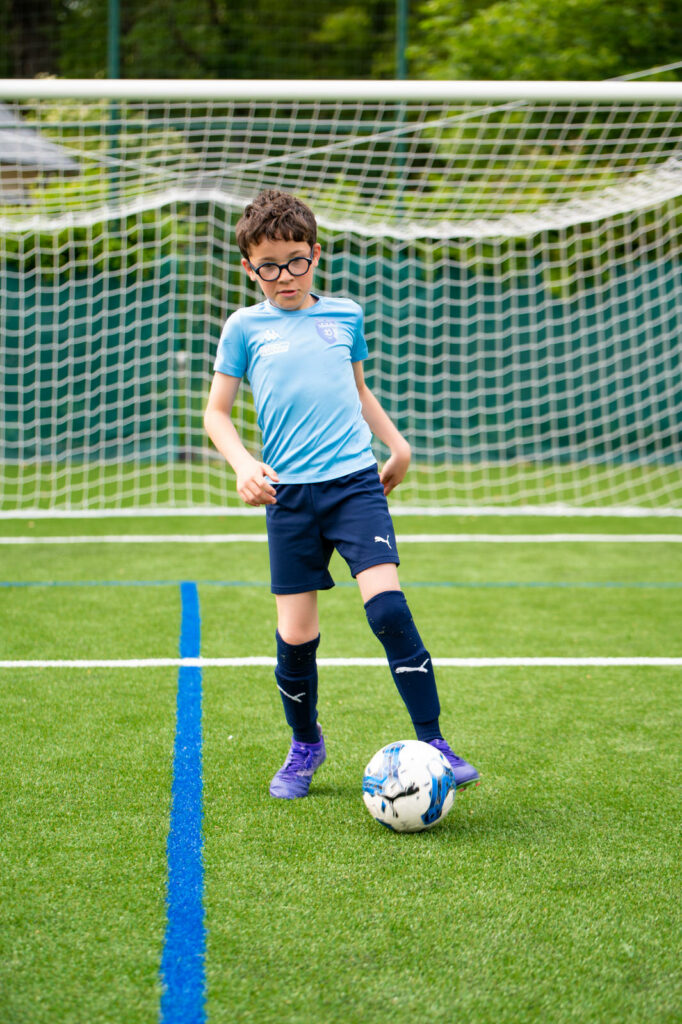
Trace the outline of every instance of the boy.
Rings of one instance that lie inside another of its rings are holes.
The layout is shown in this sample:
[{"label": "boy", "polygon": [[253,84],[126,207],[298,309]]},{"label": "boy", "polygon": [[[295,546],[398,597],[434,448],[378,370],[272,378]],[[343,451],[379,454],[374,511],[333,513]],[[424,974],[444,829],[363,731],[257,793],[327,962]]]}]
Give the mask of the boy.
[{"label": "boy", "polygon": [[[419,738],[442,751],[453,768],[459,789],[480,782],[477,770],[452,752],[440,733],[438,696],[430,655],[426,652],[400,587],[395,536],[385,496],[405,477],[411,450],[364,381],[362,362],[368,355],[361,308],[352,300],[318,296],[312,291],[313,275],[321,254],[313,211],[291,194],[269,190],[247,206],[235,230],[245,272],[264,294],[265,302],[233,312],[222,331],[204,423],[209,436],[236,473],[238,494],[249,506],[265,506],[273,594],[277,610],[277,650],[276,681],[293,735],[289,755],[269,786],[272,797],[291,799],[307,796],[313,774],[325,759],[325,743],[317,718],[317,679],[316,652],[319,642],[317,592],[334,586],[327,567],[335,547],[345,559],[359,587],[369,624],[384,647],[393,677]],[[258,461],[244,448],[230,417],[242,376],[246,375],[252,388],[262,437],[264,462]],[[380,474],[369,443],[373,433],[390,448],[390,456]]]}]

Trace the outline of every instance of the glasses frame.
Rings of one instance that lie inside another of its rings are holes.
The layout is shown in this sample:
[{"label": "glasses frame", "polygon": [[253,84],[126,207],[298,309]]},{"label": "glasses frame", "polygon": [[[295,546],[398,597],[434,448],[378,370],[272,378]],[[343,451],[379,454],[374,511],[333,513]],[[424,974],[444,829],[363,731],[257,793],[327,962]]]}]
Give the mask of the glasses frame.
[{"label": "glasses frame", "polygon": [[[295,273],[289,269],[290,276],[297,277],[305,276],[308,272],[314,260],[313,249],[311,248],[311,253],[310,257],[300,256],[293,257],[284,264],[278,264],[273,261],[266,261],[257,267],[249,261],[249,266],[258,277],[267,283],[274,283],[279,279],[283,270],[288,270],[291,263],[301,260],[305,261],[307,265],[306,270],[301,273]],[[277,276],[272,278],[266,278],[262,276],[261,271],[264,267],[277,267],[278,271]]]}]

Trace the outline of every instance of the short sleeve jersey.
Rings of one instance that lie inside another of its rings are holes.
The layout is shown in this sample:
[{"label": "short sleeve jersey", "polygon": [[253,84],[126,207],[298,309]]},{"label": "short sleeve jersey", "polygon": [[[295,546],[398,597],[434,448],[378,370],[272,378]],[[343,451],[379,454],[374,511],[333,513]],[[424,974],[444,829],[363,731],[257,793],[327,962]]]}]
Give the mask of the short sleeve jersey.
[{"label": "short sleeve jersey", "polygon": [[247,378],[253,394],[263,445],[263,460],[276,471],[281,483],[309,483],[332,479],[372,466],[376,461],[371,448],[371,432],[363,417],[352,365],[368,356],[361,306],[346,298],[315,297],[317,301],[305,310],[283,311],[268,301],[238,310],[228,318],[220,339],[214,370],[231,376]]}]

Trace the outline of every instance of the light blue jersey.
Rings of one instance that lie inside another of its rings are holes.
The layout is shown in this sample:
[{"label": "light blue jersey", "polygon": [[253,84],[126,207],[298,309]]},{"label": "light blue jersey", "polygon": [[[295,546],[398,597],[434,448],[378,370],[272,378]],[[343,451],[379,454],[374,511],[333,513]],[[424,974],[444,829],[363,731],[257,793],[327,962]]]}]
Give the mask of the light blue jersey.
[{"label": "light blue jersey", "polygon": [[220,373],[248,379],[253,393],[263,444],[263,460],[276,471],[281,483],[312,483],[336,478],[375,465],[376,461],[371,448],[371,433],[363,415],[351,364],[368,357],[361,307],[350,299],[319,297],[312,307],[290,311],[282,310],[266,300],[254,306],[239,309],[229,317],[222,332],[214,367]]}]

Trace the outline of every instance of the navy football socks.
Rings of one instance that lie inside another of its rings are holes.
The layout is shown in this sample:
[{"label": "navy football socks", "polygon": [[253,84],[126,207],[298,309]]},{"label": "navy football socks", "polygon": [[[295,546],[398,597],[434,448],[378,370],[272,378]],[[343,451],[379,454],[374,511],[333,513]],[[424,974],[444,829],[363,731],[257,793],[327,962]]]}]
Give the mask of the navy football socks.
[{"label": "navy football socks", "polygon": [[299,742],[308,743],[317,743],[320,739],[317,727],[317,706],[318,684],[316,653],[320,640],[319,636],[314,640],[298,645],[287,644],[277,631],[277,664],[275,670],[275,677],[282,699],[286,720],[292,730],[294,739]]},{"label": "navy football socks", "polygon": [[440,706],[431,658],[424,646],[416,627],[403,591],[385,591],[371,598],[364,606],[370,627],[384,647],[393,678],[410,716],[418,739],[427,742],[432,739],[441,738],[439,726]]}]

